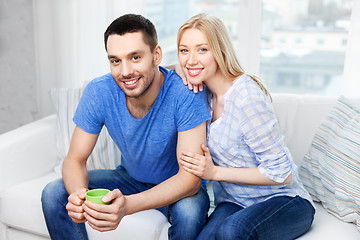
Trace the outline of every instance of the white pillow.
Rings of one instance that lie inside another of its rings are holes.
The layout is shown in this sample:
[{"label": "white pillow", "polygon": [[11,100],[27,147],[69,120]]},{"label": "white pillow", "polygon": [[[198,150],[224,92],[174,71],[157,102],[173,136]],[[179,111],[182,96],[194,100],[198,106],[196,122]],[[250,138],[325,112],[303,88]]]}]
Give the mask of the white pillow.
[{"label": "white pillow", "polygon": [[304,159],[303,163],[300,169],[300,177],[305,187],[316,201],[320,201],[325,208],[331,213],[343,221],[356,223],[360,232],[360,106],[344,97],[340,97],[331,109],[326,118],[317,131],[310,148]]},{"label": "white pillow", "polygon": [[[56,137],[57,155],[59,160],[59,164],[55,169],[57,172],[61,171],[62,161],[66,156],[69,149],[72,134],[75,127],[75,124],[72,119],[74,115],[82,93],[82,88],[52,88],[50,94],[57,114],[56,131]],[[89,170],[94,169],[115,169],[120,163],[121,154],[118,148],[111,138],[105,126],[104,126],[99,136],[94,149],[87,162],[87,167]]]}]

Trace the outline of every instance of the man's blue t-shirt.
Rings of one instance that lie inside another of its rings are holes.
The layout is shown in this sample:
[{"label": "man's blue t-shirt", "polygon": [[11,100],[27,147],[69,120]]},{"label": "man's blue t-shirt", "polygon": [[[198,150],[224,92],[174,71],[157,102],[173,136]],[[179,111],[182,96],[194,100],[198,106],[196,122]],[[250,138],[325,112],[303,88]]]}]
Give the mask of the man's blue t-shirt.
[{"label": "man's blue t-shirt", "polygon": [[129,112],[126,103],[125,94],[118,86],[110,73],[95,79],[90,82],[85,89],[82,96],[73,119],[76,125],[86,132],[94,134],[99,134],[104,124],[110,135],[121,151],[121,166],[125,167],[130,176],[139,181],[149,183],[158,184],[176,174],[179,168],[177,161],[176,151],[177,141],[177,132],[191,129],[210,119],[211,118],[206,103],[205,95],[202,92],[195,94],[185,86],[180,78],[173,71],[160,67],[161,72],[164,74],[164,82],[158,96],[149,112],[142,118],[134,118]]}]

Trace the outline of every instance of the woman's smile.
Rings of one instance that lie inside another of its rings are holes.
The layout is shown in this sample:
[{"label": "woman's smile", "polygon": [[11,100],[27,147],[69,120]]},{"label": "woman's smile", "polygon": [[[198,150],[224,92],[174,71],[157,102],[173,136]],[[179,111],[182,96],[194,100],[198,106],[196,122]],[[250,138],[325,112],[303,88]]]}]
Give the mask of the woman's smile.
[{"label": "woman's smile", "polygon": [[189,76],[194,77],[198,76],[201,72],[202,72],[203,68],[187,68],[187,69]]}]

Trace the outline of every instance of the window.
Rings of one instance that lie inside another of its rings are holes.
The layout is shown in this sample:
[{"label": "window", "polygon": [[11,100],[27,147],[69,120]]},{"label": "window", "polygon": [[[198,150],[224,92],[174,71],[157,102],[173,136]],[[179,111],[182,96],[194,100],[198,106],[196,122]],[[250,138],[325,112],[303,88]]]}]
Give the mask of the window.
[{"label": "window", "polygon": [[181,1],[171,0],[146,0],[145,15],[153,22],[157,29],[158,33],[159,43],[163,50],[163,65],[178,63],[176,40],[178,28],[191,17],[199,13],[206,13],[214,15],[218,17],[223,21],[229,32],[235,45],[237,40],[238,20],[238,12],[239,0],[185,0]]},{"label": "window", "polygon": [[[355,0],[294,0],[290,1],[272,0],[262,0],[262,26],[260,58],[260,76],[265,82],[271,92],[307,93],[321,95],[339,95],[341,90],[341,82],[343,78],[343,72],[348,33],[350,24],[351,9]],[[286,41],[286,39],[294,39],[291,41]]]},{"label": "window", "polygon": [[319,45],[323,45],[325,41],[323,38],[320,38],[316,40],[316,43]]},{"label": "window", "polygon": [[159,42],[163,49],[164,58],[162,65],[178,63],[177,55],[176,38],[178,28],[188,19],[195,14],[203,12],[215,15],[223,21],[230,34],[239,59],[246,72],[257,75],[262,79],[271,92],[283,92],[305,94],[328,95],[336,96],[341,94],[343,78],[345,55],[347,47],[351,13],[355,0],[294,0],[290,1],[276,0],[185,0],[180,2],[173,0],[144,0],[145,15],[157,26]]}]

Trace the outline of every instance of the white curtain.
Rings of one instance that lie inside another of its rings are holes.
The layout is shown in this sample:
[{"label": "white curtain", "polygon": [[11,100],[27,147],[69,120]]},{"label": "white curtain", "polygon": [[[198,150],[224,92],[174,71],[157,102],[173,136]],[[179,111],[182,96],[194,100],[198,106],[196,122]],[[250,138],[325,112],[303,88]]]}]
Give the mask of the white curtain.
[{"label": "white curtain", "polygon": [[344,67],[343,95],[347,96],[356,97],[360,97],[360,0],[354,0],[354,6],[352,10],[351,23],[349,32],[349,36],[348,47],[346,53]]},{"label": "white curtain", "polygon": [[33,0],[35,42],[35,46],[37,73],[37,88],[40,116],[46,116],[53,113],[53,107],[51,101],[49,101],[49,89],[55,87],[81,87],[83,83],[109,71],[103,40],[103,34],[109,24],[116,18],[127,12],[143,13],[145,10],[145,0],[134,0],[130,1],[120,0],[53,0]]},{"label": "white curtain", "polygon": [[241,65],[245,72],[250,74],[259,75],[260,71],[260,48],[261,28],[261,24],[262,0],[239,0],[238,28],[238,40],[237,46],[235,46],[237,55],[239,59]]}]

